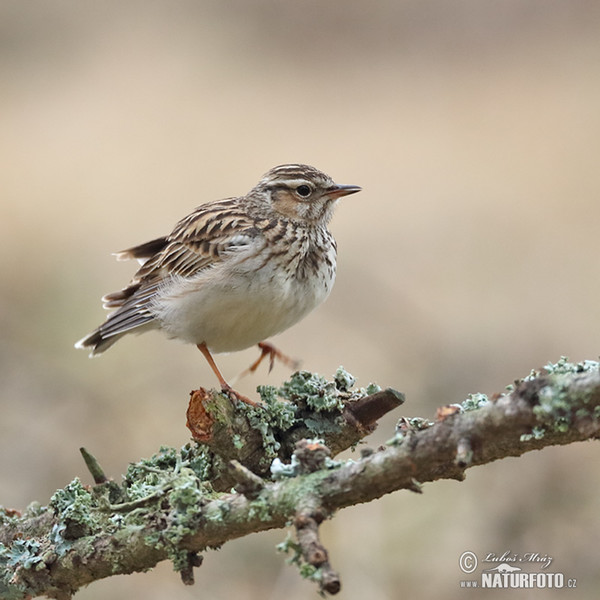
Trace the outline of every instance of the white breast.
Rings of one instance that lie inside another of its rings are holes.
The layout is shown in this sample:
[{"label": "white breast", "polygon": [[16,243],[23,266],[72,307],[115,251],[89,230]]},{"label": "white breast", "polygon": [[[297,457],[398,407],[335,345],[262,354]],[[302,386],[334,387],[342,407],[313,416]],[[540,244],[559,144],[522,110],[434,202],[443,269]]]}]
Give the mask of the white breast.
[{"label": "white breast", "polygon": [[[327,240],[319,239],[319,250],[323,252],[322,260],[307,259],[312,239],[300,239],[301,247],[287,250],[283,257],[274,256],[267,261],[264,246],[246,249],[191,278],[172,278],[162,289],[153,305],[153,310],[164,331],[170,336],[195,344],[205,343],[214,352],[227,352],[240,350],[251,346],[292,326],[325,300],[332,288],[335,277],[335,244],[327,231]],[[296,259],[288,260],[294,253],[298,250]]]}]

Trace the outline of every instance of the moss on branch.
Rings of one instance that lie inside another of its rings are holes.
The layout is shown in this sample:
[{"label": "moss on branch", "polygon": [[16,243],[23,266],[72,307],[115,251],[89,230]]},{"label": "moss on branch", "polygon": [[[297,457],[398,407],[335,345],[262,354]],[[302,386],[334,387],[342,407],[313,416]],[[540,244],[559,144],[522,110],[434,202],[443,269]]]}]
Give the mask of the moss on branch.
[{"label": "moss on branch", "polygon": [[[199,553],[250,533],[296,524],[298,543],[288,543],[286,548],[295,548],[294,560],[301,566],[301,572],[319,582],[322,590],[334,593],[339,589],[339,577],[331,568],[326,551],[319,542],[318,525],[340,508],[372,500],[400,488],[419,492],[423,483],[443,478],[463,479],[466,468],[551,445],[596,438],[600,432],[600,374],[597,362],[573,364],[563,360],[514,383],[506,392],[489,398],[477,393],[462,403],[439,408],[435,423],[424,419],[400,419],[395,432],[384,449],[363,453],[356,460],[334,461],[335,454],[371,431],[375,418],[402,400],[397,393],[353,389],[353,383],[339,371],[332,383],[307,373],[296,375],[278,391],[268,387],[265,410],[233,405],[219,394],[203,392],[190,423],[196,436],[205,435],[205,442],[188,444],[181,449],[163,448],[153,457],[131,465],[120,483],[104,479],[95,460],[96,486],[85,486],[77,479],[54,494],[46,507],[34,503],[22,513],[0,509],[0,598],[13,600],[42,595],[66,600],[81,586],[110,575],[146,570],[169,558],[186,583],[193,583],[193,568],[201,564]],[[276,399],[287,393],[286,403]]]}]

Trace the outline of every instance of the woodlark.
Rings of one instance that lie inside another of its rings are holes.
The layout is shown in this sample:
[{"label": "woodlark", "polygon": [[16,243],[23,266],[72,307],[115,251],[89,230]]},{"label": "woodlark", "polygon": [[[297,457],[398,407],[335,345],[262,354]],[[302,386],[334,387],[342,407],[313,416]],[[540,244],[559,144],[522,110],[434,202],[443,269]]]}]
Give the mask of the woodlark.
[{"label": "woodlark", "polygon": [[142,265],[126,287],[103,297],[104,308],[115,309],[103,324],[76,344],[77,348],[90,348],[92,356],[103,352],[126,334],[158,329],[172,337],[197,345],[209,363],[224,391],[251,404],[255,403],[233,390],[222,376],[211,355],[211,351],[216,353],[242,350],[258,343],[261,349],[261,357],[251,366],[253,371],[265,355],[270,355],[271,363],[279,353],[263,340],[292,326],[325,300],[333,286],[336,270],[336,243],[327,226],[338,198],[361,191],[359,186],[336,184],[329,176],[310,166],[299,164],[286,164],[271,169],[247,195],[203,204],[177,223],[171,234],[116,253],[118,260],[137,259]]}]

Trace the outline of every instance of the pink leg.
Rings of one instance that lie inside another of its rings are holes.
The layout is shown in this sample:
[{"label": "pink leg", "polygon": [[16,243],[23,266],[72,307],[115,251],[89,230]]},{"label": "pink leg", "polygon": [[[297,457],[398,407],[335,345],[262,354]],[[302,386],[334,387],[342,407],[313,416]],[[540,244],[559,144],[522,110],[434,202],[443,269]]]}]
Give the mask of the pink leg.
[{"label": "pink leg", "polygon": [[252,406],[259,406],[257,402],[253,401],[240,393],[234,390],[226,381],[219,370],[208,348],[205,343],[197,344],[198,348],[203,354],[217,378],[221,386],[222,391],[231,397],[233,397]]}]

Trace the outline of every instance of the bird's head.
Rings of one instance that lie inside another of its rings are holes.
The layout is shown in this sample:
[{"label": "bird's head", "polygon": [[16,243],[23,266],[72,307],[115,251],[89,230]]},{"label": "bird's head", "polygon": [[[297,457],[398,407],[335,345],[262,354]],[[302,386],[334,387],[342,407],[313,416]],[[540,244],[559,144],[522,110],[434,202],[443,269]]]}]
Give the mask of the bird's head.
[{"label": "bird's head", "polygon": [[257,202],[273,211],[277,214],[289,219],[307,222],[313,224],[327,223],[331,216],[333,208],[340,197],[355,193],[361,190],[360,186],[336,184],[329,176],[313,167],[301,164],[286,164],[275,167],[266,173],[249,195],[253,203]]}]

